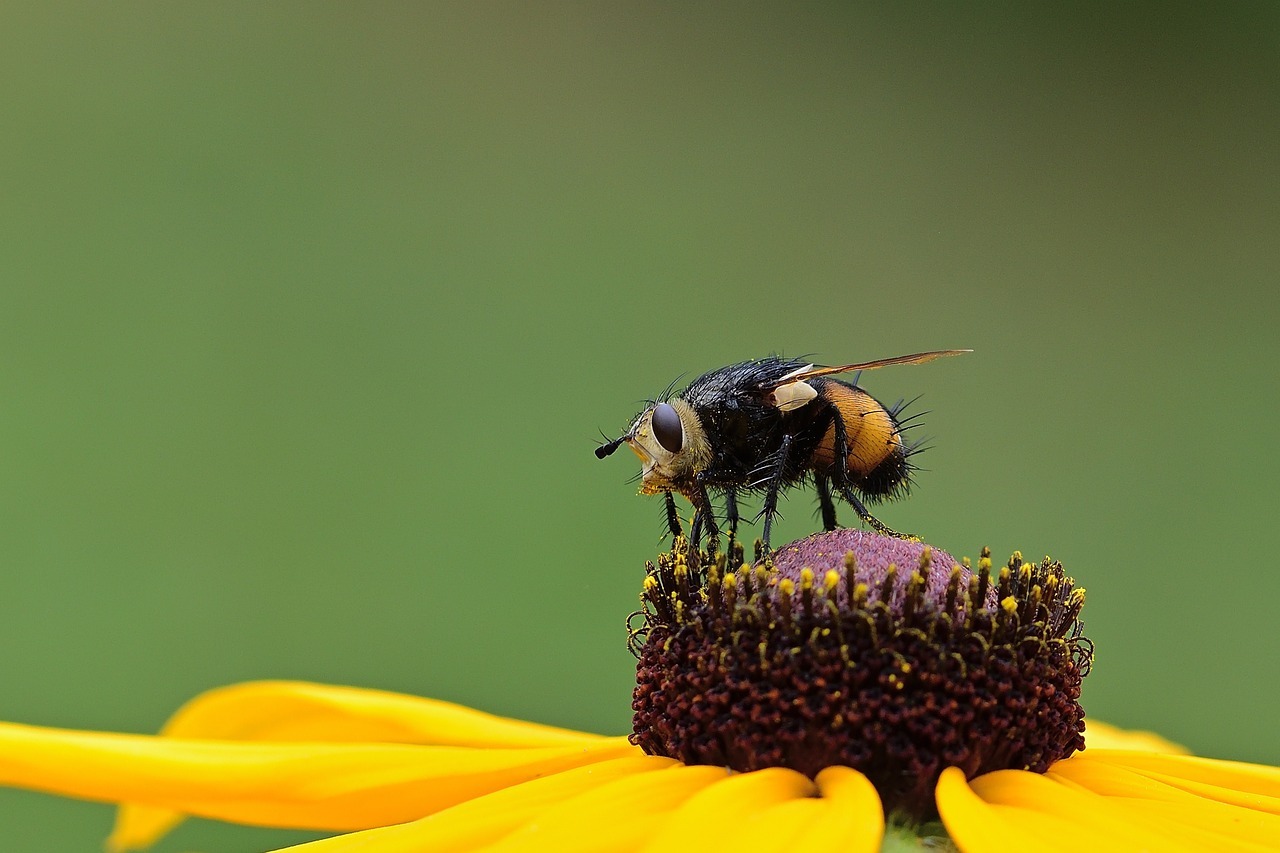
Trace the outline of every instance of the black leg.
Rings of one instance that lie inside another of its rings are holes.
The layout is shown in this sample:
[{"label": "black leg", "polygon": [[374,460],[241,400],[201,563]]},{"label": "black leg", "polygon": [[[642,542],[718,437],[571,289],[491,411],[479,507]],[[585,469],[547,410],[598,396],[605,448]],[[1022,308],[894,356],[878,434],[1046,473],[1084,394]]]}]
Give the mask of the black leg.
[{"label": "black leg", "polygon": [[705,486],[700,477],[691,491],[686,494],[696,510],[693,526],[694,533],[692,534],[691,547],[696,548],[700,539],[701,527],[706,527],[708,539],[708,553],[713,557],[718,553],[720,544],[719,531],[712,506]]},{"label": "black leg", "polygon": [[740,519],[735,488],[731,486],[725,488],[725,504],[726,520],[728,528],[728,538],[727,553],[732,554],[736,539],[738,526]]},{"label": "black leg", "polygon": [[682,535],[683,531],[674,497],[672,492],[668,491],[664,493],[666,519],[669,531],[674,539]]},{"label": "black leg", "polygon": [[[880,534],[910,541],[920,541],[920,537],[895,531],[882,523],[872,515],[856,496],[847,480],[849,452],[846,429],[843,417],[838,408],[833,405],[831,408],[833,419],[835,443],[835,465],[831,477],[837,490],[843,499],[851,505],[864,523]],[[834,520],[834,507],[831,514]],[[826,519],[824,507],[824,524]]]},{"label": "black leg", "polygon": [[788,455],[793,439],[791,435],[785,435],[782,439],[774,466],[766,481],[766,490],[761,514],[764,520],[763,525],[762,538],[765,548],[769,548],[772,524],[777,512],[776,506],[782,477],[784,473]]},{"label": "black leg", "polygon": [[849,452],[847,428],[842,414],[836,405],[830,407],[834,439],[834,462],[831,476],[838,487],[847,481]]},{"label": "black leg", "polygon": [[888,527],[874,517],[858,499],[850,487],[846,484],[837,482],[837,487],[841,495],[854,509],[859,516],[867,525],[880,534],[910,541],[921,541],[921,537],[911,534],[900,533]]},{"label": "black leg", "polygon": [[834,504],[831,492],[830,478],[826,475],[817,474],[815,478],[815,485],[819,500],[822,520],[824,530],[829,531],[835,530],[838,526]]},{"label": "black leg", "polygon": [[699,546],[702,534],[703,522],[703,516],[701,510],[696,510],[693,519],[691,526],[690,537],[688,542],[690,550],[696,550]]}]

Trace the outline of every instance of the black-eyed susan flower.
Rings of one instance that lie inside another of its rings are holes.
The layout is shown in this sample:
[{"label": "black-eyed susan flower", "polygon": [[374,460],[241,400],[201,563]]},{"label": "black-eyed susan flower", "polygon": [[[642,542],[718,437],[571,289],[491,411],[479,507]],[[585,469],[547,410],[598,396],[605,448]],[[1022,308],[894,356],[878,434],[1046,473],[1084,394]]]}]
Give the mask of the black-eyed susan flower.
[{"label": "black-eyed susan flower", "polygon": [[159,737],[89,733],[0,724],[0,783],[123,804],[109,845],[115,850],[142,849],[188,814],[258,825],[328,830],[344,834],[291,849],[315,853],[445,850],[877,850],[919,843],[970,851],[1041,850],[1280,850],[1280,769],[1192,757],[1157,736],[1084,723],[1077,697],[1093,653],[1078,621],[1083,596],[1057,563],[1013,560],[996,572],[985,555],[974,570],[927,546],[851,531],[836,531],[781,548],[771,560],[736,568],[678,549],[650,565],[631,637],[639,662],[632,735],[604,737],[506,719],[445,703],[381,692],[289,682],[257,682],[210,691],[179,710]]}]

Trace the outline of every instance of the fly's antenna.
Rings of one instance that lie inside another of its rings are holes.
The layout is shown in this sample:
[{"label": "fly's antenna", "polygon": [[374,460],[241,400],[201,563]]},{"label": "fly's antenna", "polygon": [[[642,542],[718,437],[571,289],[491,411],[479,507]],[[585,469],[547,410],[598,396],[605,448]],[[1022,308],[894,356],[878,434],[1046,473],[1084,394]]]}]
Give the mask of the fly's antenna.
[{"label": "fly's antenna", "polygon": [[625,437],[620,437],[602,444],[595,449],[595,454],[598,459],[603,459],[615,452],[620,445],[625,441]]}]

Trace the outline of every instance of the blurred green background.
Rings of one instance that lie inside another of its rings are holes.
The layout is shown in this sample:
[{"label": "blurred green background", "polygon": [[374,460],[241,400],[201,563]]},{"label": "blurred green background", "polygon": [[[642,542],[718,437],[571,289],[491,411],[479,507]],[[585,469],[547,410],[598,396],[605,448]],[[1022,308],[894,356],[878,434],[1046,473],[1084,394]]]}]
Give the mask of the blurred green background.
[{"label": "blurred green background", "polygon": [[[1280,481],[1275,374],[1280,363],[1280,14],[1273,3],[1045,7],[1039,4],[777,5],[691,8],[683,4],[219,4],[5,4],[0,23],[0,553],[0,718],[64,726],[151,732],[180,702],[207,687],[263,676],[312,679],[428,694],[519,717],[614,733],[627,729],[633,669],[622,628],[661,530],[660,501],[635,496],[629,453],[598,463],[591,453],[599,428],[612,434],[671,379],[774,351],[835,363],[943,347],[974,347],[965,358],[868,374],[865,387],[887,401],[920,394],[934,442],[914,496],[880,516],[959,554],[1053,553],[1090,591],[1086,625],[1099,650],[1085,705],[1100,720],[1159,731],[1207,755],[1280,763],[1277,573],[1268,550]],[[110,809],[3,790],[0,829],[6,849],[98,850]],[[192,821],[157,849],[244,852],[311,837]],[[778,542],[815,530],[811,493],[788,504]]]}]

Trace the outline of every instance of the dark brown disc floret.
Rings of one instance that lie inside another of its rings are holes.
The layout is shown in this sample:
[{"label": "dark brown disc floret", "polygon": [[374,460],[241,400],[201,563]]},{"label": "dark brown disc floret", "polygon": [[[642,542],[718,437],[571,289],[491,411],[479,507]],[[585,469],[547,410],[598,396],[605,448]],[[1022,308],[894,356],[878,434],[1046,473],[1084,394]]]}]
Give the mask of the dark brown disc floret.
[{"label": "dark brown disc floret", "polygon": [[1080,688],[1093,654],[1078,617],[1085,597],[1057,562],[1027,563],[1017,553],[994,575],[985,549],[976,570],[927,545],[855,530],[839,530],[805,538],[750,566],[736,558],[736,571],[685,548],[682,542],[649,566],[632,643],[639,658],[631,740],[647,753],[746,771],[781,765],[814,776],[827,765],[853,766],[873,781],[888,811],[923,820],[933,816],[933,789],[942,770],[957,765],[970,777],[1006,767],[1040,772],[1084,746]]}]

